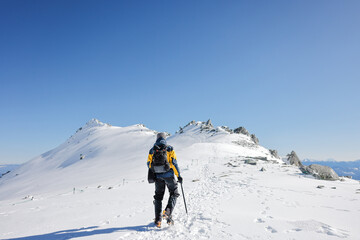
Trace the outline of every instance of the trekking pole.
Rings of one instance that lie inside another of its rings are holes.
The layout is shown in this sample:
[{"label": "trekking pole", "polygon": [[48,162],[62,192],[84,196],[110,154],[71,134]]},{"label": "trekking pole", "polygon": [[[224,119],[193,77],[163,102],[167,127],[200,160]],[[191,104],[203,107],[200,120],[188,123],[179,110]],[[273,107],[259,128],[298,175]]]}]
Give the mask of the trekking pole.
[{"label": "trekking pole", "polygon": [[188,214],[186,203],[183,189],[182,183],[180,183],[183,197],[185,209],[186,210],[186,214]]}]

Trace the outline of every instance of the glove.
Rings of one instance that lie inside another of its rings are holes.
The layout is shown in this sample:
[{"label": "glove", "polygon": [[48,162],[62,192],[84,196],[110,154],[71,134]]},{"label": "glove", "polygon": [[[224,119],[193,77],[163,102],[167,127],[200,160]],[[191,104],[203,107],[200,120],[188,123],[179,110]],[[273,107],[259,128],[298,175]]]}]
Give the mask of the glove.
[{"label": "glove", "polygon": [[179,176],[178,178],[178,182],[182,184],[183,180],[183,178]]}]

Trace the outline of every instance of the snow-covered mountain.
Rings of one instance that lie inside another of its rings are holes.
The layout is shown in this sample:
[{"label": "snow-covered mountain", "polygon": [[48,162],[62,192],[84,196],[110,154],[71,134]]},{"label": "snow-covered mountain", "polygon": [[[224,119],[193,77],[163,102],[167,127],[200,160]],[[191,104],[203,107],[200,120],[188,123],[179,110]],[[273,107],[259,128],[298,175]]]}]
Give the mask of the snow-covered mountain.
[{"label": "snow-covered mountain", "polygon": [[56,148],[41,155],[29,161],[10,173],[3,177],[0,182],[0,199],[5,199],[24,196],[30,194],[36,194],[59,190],[70,189],[74,187],[83,187],[87,185],[95,184],[136,175],[140,177],[144,174],[144,159],[145,159],[154,139],[155,132],[139,124],[127,127],[116,127],[105,124],[95,119],[93,119],[81,127],[67,141]]},{"label": "snow-covered mountain", "polygon": [[0,178],[0,219],[1,227],[0,238],[5,239],[118,239],[303,239],[335,239],[339,238],[356,239],[360,233],[357,222],[360,216],[360,187],[358,181],[347,179],[332,182],[319,180],[303,175],[298,168],[284,164],[274,153],[258,144],[258,139],[243,128],[232,130],[226,127],[215,127],[209,122],[191,122],[166,140],[175,148],[184,183],[184,188],[189,212],[186,216],[182,197],[179,198],[174,214],[175,226],[155,230],[152,226],[154,185],[148,184],[146,180],[147,169],[146,165],[147,155],[155,140],[156,132],[140,124],[126,127],[114,127],[94,119],[80,129],[64,143],[58,147],[33,159]]},{"label": "snow-covered mountain", "polygon": [[[144,176],[144,168],[148,152],[154,142],[156,131],[151,130],[140,124],[127,127],[116,127],[103,123],[96,119],[92,119],[82,127],[64,143],[58,147],[31,160],[5,176],[0,182],[0,199],[25,196],[29,194],[37,194],[57,190],[71,189],[75,187],[82,187],[93,184],[97,184],[118,179],[137,177],[140,178]],[[204,154],[211,154],[213,158],[217,157],[218,152],[225,156],[250,157],[262,157],[272,160],[279,160],[272,156],[268,150],[255,143],[250,136],[243,134],[235,134],[225,127],[214,128],[210,123],[192,121],[183,130],[168,138],[168,142],[174,146],[180,159],[195,160],[202,159]],[[213,153],[209,153],[209,148]]]}]

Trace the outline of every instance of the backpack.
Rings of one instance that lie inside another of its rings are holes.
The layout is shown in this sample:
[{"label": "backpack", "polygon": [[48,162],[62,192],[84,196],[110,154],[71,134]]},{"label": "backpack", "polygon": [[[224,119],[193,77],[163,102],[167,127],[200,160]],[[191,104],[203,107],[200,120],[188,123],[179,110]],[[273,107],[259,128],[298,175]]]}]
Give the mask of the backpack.
[{"label": "backpack", "polygon": [[153,149],[154,151],[152,165],[151,167],[154,173],[162,173],[166,172],[170,170],[170,165],[167,159],[167,145],[163,144],[159,145],[154,145]]}]

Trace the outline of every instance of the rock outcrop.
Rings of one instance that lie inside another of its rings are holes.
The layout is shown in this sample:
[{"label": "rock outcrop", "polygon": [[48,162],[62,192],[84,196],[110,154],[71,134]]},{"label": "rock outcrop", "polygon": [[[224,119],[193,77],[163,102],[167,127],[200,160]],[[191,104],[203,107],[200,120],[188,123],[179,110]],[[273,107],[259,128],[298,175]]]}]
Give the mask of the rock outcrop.
[{"label": "rock outcrop", "polygon": [[257,161],[253,159],[247,159],[243,162],[246,164],[255,165],[257,165]]},{"label": "rock outcrop", "polygon": [[339,180],[339,176],[336,173],[331,167],[319,165],[317,164],[311,164],[313,165],[299,167],[301,168],[299,169],[305,174],[310,174],[316,178],[318,179],[325,180]]},{"label": "rock outcrop", "polygon": [[255,144],[259,144],[259,139],[254,135],[256,134],[251,134],[251,138]]},{"label": "rock outcrop", "polygon": [[277,150],[275,150],[269,149],[270,154],[274,157],[276,158],[280,158],[278,154]]},{"label": "rock outcrop", "polygon": [[233,133],[248,135],[246,136],[250,136],[250,134],[247,129],[246,129],[243,127],[239,127],[233,130],[235,132]]},{"label": "rock outcrop", "polygon": [[210,130],[214,129],[214,127],[210,119],[206,122],[202,122],[201,129],[202,130]]},{"label": "rock outcrop", "polygon": [[210,127],[213,128],[214,128],[214,127],[210,119],[205,123],[205,125]]},{"label": "rock outcrop", "polygon": [[290,165],[293,165],[298,166],[302,173],[309,175],[311,175],[318,179],[325,180],[339,180],[339,176],[336,173],[331,167],[316,164],[308,165],[310,166],[305,166],[303,165],[294,150],[291,153],[287,155],[288,159],[287,160]]},{"label": "rock outcrop", "polygon": [[226,126],[222,126],[220,127],[219,127],[215,130],[218,131],[220,130],[218,129],[225,130],[223,131],[227,132],[231,134],[234,133],[233,130]]},{"label": "rock outcrop", "polygon": [[290,165],[294,165],[299,167],[303,167],[303,165],[295,152],[296,151],[292,151],[291,153],[287,155],[288,159],[287,160]]}]

